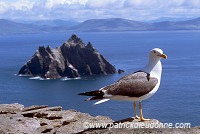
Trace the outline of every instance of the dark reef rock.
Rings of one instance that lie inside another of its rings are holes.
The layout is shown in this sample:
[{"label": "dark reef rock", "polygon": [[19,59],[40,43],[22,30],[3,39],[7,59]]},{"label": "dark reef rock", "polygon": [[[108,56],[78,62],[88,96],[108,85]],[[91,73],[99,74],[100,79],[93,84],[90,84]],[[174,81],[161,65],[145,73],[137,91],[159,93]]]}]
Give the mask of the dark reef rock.
[{"label": "dark reef rock", "polygon": [[121,69],[118,69],[118,74],[124,73],[125,71]]},{"label": "dark reef rock", "polygon": [[86,45],[83,43],[81,39],[74,34],[73,34],[69,40],[65,42],[62,46],[53,49],[49,46],[45,47],[41,45],[33,56],[20,70],[18,74],[20,75],[39,76],[43,78],[56,78],[65,77],[72,78],[79,77],[84,75],[105,74],[103,75],[112,74],[116,72],[116,71],[115,67],[108,62],[92,45],[90,42]]}]

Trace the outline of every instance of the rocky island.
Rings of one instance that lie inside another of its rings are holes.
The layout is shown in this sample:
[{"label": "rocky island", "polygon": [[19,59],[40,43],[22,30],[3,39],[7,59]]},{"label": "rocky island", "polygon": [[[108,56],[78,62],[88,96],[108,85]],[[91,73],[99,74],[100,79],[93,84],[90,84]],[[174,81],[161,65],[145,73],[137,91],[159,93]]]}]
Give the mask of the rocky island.
[{"label": "rocky island", "polygon": [[18,74],[19,75],[35,76],[39,76],[43,78],[51,78],[49,79],[59,78],[63,77],[74,78],[86,75],[90,75],[103,74],[103,75],[112,74],[116,72],[116,71],[115,67],[108,62],[93,46],[90,42],[86,45],[83,42],[77,35],[73,34],[70,38],[59,47],[57,47],[54,49],[49,46],[45,47],[41,45],[29,61],[22,66]]},{"label": "rocky island", "polygon": [[[92,116],[87,113],[82,113],[75,110],[62,110],[62,107],[59,106],[49,107],[46,105],[37,105],[25,107],[21,104],[16,103],[12,104],[0,104],[0,134],[45,134],[69,134],[73,133],[88,134],[105,134],[103,133],[110,134],[118,133],[129,134],[150,134],[148,133],[157,134],[196,134],[200,134],[200,127],[184,128],[178,128],[174,129],[170,128],[144,128],[146,127],[140,128],[121,128],[111,127],[112,124],[129,123],[143,123],[138,121],[138,119],[130,118],[125,119],[118,121],[113,121],[111,118],[103,116]],[[96,124],[110,124],[103,128],[98,126],[89,128],[89,123]],[[158,120],[152,119],[144,123],[149,124],[154,123],[160,123]]]}]

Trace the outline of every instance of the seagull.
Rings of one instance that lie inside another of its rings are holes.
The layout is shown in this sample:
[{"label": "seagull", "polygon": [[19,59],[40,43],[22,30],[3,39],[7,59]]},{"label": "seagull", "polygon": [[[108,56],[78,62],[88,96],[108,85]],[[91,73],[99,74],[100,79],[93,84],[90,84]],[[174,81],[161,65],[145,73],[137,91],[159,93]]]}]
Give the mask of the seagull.
[{"label": "seagull", "polygon": [[[149,98],[155,94],[158,89],[160,85],[162,70],[162,65],[160,60],[163,59],[161,58],[167,59],[167,55],[163,53],[162,49],[156,48],[155,48],[150,51],[149,56],[149,60],[146,66],[135,72],[127,75],[123,77],[116,82],[110,85],[103,87],[102,88],[98,90],[81,93],[78,95],[91,96],[93,97],[87,99],[87,101],[92,100],[99,100],[94,105],[99,104],[105,102],[109,100],[114,100],[129,101],[133,102],[135,118],[140,120],[141,121],[146,121],[151,119],[145,119],[143,116],[142,110],[142,106],[141,102]],[[136,106],[137,108],[136,102],[138,102],[140,114],[140,118],[137,114]]]}]

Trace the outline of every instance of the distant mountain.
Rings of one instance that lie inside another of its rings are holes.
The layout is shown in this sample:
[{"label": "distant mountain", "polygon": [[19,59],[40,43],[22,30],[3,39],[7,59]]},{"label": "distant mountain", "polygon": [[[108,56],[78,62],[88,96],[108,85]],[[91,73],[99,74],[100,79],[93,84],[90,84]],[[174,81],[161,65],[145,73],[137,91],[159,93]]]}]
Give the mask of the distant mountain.
[{"label": "distant mountain", "polygon": [[36,33],[57,32],[65,32],[69,31],[74,32],[76,31],[81,32],[86,32],[117,31],[156,31],[163,30],[161,31],[180,30],[200,30],[200,17],[198,18],[189,20],[181,21],[172,21],[152,22],[153,23],[147,22],[143,22],[125,19],[120,18],[100,19],[95,19],[87,20],[81,23],[76,22],[72,21],[54,20],[50,21],[40,21],[28,23],[24,23],[16,22],[4,19],[0,19],[0,34],[6,34],[27,33]]},{"label": "distant mountain", "polygon": [[142,30],[149,30],[150,27],[151,29],[151,24],[137,21],[130,20],[126,19],[118,18],[111,18],[109,19],[94,19],[88,20],[84,22],[79,24],[79,25],[72,27],[71,30],[82,31],[133,31],[137,30],[141,31]]},{"label": "distant mountain", "polygon": [[[64,26],[63,22],[62,25],[61,24],[61,22],[62,21],[56,21],[53,23],[57,23],[57,24],[57,25],[55,25],[45,24],[40,22],[30,23],[26,23],[28,22],[24,23],[16,22],[4,19],[0,19],[0,34],[9,34],[26,33],[38,33],[55,32],[66,32],[68,30],[69,26],[68,27],[62,26],[63,24]],[[59,23],[58,25],[59,22],[60,24],[59,26]]]},{"label": "distant mountain", "polygon": [[190,18],[177,18],[165,17],[161,17],[153,20],[147,21],[146,22],[154,23],[157,22],[170,21],[176,22],[177,21],[184,21],[192,19]]},{"label": "distant mountain", "polygon": [[112,18],[110,19],[96,19],[88,20],[78,25],[71,28],[71,30],[80,31],[121,31],[148,31],[167,30],[200,30],[200,18],[184,21],[167,21],[151,23],[136,21],[118,18]]},{"label": "distant mountain", "polygon": [[29,24],[34,24],[42,26],[42,25],[55,26],[70,27],[74,26],[79,24],[79,22],[72,20],[64,21],[66,20],[55,19],[57,20],[47,20],[33,21],[25,22]]},{"label": "distant mountain", "polygon": [[4,34],[15,33],[24,33],[32,31],[33,34],[36,30],[37,28],[37,27],[33,25],[24,24],[11,21],[4,19],[0,19],[0,28],[1,26],[0,30],[0,34]]},{"label": "distant mountain", "polygon": [[170,21],[159,22],[157,23],[152,23],[153,25],[153,29],[151,30],[200,30],[200,16],[199,18],[183,21],[178,21],[174,22]]}]

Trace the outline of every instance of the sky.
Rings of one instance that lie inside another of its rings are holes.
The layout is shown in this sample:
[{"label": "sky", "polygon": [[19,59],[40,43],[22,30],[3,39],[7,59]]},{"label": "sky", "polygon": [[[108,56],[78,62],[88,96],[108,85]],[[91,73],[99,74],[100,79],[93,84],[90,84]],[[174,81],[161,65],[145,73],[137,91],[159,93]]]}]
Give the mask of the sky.
[{"label": "sky", "polygon": [[154,20],[162,17],[173,18],[193,18],[200,17],[200,0],[0,0],[0,19],[21,20],[27,21],[30,20],[52,20],[56,19],[69,20],[84,21],[88,19],[94,19],[115,18],[123,18],[140,21],[145,21]]}]

